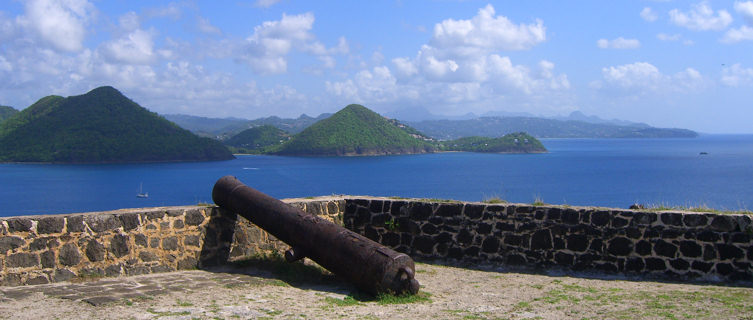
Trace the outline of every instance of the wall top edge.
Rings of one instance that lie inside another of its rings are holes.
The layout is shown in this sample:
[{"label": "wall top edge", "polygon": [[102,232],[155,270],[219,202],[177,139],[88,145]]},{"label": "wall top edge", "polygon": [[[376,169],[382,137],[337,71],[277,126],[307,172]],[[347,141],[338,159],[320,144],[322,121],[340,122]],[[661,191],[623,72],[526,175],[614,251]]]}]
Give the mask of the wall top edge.
[{"label": "wall top edge", "polygon": [[[698,214],[732,216],[742,216],[753,217],[753,214],[743,213],[729,213],[705,212],[674,210],[669,210],[655,211],[649,210],[616,208],[593,206],[579,206],[547,204],[541,205],[535,205],[528,203],[494,203],[463,201],[447,199],[412,198],[400,197],[390,197],[359,195],[327,195],[325,196],[318,196],[298,198],[292,198],[280,199],[286,203],[305,203],[333,201],[364,200],[397,201],[430,203],[440,205],[445,204],[449,205],[454,204],[468,204],[490,206],[499,206],[506,207],[510,206],[523,207],[529,207],[547,209],[552,209],[550,208],[595,211],[630,212],[637,213],[641,212],[669,214],[673,213],[687,215]],[[216,208],[215,204],[203,204],[201,205],[167,206],[159,207],[127,208],[105,211],[100,211],[68,213],[30,215],[0,217],[0,221],[19,218],[28,219],[40,219],[50,217],[101,215],[116,215],[132,213],[143,213],[174,210],[182,210],[203,209]]]}]

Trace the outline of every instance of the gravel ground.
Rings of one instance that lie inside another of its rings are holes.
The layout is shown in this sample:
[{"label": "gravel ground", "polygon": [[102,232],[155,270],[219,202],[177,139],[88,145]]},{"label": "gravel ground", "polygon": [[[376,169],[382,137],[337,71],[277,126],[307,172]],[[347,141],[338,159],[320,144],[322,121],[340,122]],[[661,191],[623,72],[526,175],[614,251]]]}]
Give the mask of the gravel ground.
[{"label": "gravel ground", "polygon": [[416,300],[364,297],[345,282],[313,266],[296,265],[291,268],[280,263],[255,261],[242,266],[208,271],[198,270],[117,278],[85,279],[78,282],[10,288],[0,286],[0,318],[9,319],[263,319],[542,319],[753,319],[753,288],[706,284],[689,284],[544,274],[517,271],[477,270],[421,263],[417,264],[417,278],[423,287]]}]

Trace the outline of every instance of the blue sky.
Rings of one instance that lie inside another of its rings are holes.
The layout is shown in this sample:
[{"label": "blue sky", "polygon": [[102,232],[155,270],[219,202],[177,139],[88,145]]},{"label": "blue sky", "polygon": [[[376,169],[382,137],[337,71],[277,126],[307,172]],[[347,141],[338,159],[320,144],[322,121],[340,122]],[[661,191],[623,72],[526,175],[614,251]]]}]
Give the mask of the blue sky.
[{"label": "blue sky", "polygon": [[254,118],[272,115],[288,117],[336,111],[350,103],[359,103],[385,115],[420,109],[439,115],[481,114],[499,112],[525,112],[546,116],[566,115],[575,110],[591,115],[643,122],[662,127],[682,127],[710,133],[752,133],[753,116],[753,1],[346,1],[129,1],[45,0],[15,1],[1,0],[0,11],[0,104],[23,109],[45,95],[77,95],[102,85],[112,85],[143,106],[160,114],[177,113],[204,116]]}]

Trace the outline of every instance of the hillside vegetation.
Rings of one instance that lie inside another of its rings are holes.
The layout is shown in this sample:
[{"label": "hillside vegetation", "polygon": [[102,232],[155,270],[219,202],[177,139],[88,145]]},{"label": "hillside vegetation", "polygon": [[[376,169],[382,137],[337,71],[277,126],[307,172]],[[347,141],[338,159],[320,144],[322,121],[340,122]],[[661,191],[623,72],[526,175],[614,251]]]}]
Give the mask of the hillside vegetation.
[{"label": "hillside vegetation", "polygon": [[454,140],[444,141],[442,144],[442,150],[449,151],[483,152],[486,153],[542,153],[547,151],[541,142],[537,139],[523,132],[513,133],[497,138],[480,137],[476,136],[472,137],[466,137]]},{"label": "hillside vegetation", "polygon": [[225,145],[231,147],[231,151],[238,153],[254,154],[263,153],[271,147],[279,145],[289,139],[290,137],[286,132],[270,125],[264,125],[245,130],[227,140],[224,141]]},{"label": "hillside vegetation", "polygon": [[407,154],[432,152],[436,150],[436,144],[417,138],[406,130],[397,126],[378,114],[360,105],[351,104],[333,115],[310,126],[276,149],[272,153],[282,155],[312,155],[319,156]]},{"label": "hillside vegetation", "polygon": [[232,154],[219,142],[206,138],[201,138],[133,102],[112,87],[99,87],[83,95],[67,97],[53,96],[44,97],[29,107],[11,117],[0,125],[0,161],[9,162],[53,162],[76,163],[119,162],[176,161],[224,160],[233,158]]},{"label": "hillside vegetation", "polygon": [[11,107],[7,106],[0,106],[0,123],[4,122],[7,119],[19,112],[19,111]]}]

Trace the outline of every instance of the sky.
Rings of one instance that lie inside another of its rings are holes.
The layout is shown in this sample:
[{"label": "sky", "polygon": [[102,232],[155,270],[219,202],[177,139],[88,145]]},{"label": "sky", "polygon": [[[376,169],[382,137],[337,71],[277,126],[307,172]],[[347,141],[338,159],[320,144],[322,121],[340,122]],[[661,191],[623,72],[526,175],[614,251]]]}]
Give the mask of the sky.
[{"label": "sky", "polygon": [[104,85],[111,85],[139,104],[157,113],[253,119],[272,115],[287,117],[334,112],[354,102],[383,114],[405,114],[419,110],[446,116],[523,112],[544,116],[564,116],[575,111],[604,118],[643,122],[654,126],[687,128],[707,133],[753,133],[753,1],[618,1],[454,1],[448,0],[356,1],[234,0],[224,1],[34,0],[24,1],[0,0],[0,104],[22,109],[47,95],[75,96]]}]

